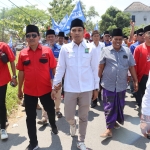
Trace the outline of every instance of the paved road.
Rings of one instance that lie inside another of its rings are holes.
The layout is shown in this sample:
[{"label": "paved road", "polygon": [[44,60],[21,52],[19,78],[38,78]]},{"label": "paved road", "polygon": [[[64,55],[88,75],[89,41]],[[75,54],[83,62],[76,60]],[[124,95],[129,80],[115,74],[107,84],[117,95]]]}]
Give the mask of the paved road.
[{"label": "paved road", "polygon": [[[132,99],[128,93],[126,98],[125,115],[125,121],[124,126],[123,126],[118,130],[113,129],[113,138],[109,139],[102,139],[99,135],[105,131],[105,121],[102,104],[99,104],[95,109],[91,109],[89,113],[89,121],[87,130],[87,134],[85,143],[89,150],[150,150],[150,147],[149,140],[142,137],[140,130],[139,122],[140,122],[139,118],[139,114],[136,108],[135,101],[133,97]],[[39,144],[40,147],[39,150],[77,150],[76,145],[76,143],[77,137],[72,138],[69,134],[69,126],[65,120],[65,118],[64,117],[56,121],[59,129],[59,134],[57,135],[52,135],[50,132],[50,127],[49,125],[42,127],[39,125],[37,125],[37,132]],[[26,127],[25,116],[21,118],[20,118],[18,122],[16,122],[19,126],[13,129],[11,124],[8,130],[9,138],[7,141],[0,141],[0,150],[23,150],[27,147],[29,139],[28,139]],[[39,109],[37,112],[37,120],[41,118],[41,112]],[[61,105],[62,113],[63,111],[63,106],[64,108],[63,100]]]}]

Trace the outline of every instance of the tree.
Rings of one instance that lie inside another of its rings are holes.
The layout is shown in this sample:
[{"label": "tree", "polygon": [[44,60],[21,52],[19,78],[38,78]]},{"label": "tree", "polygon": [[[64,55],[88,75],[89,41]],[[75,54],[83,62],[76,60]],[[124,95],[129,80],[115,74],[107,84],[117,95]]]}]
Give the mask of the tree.
[{"label": "tree", "polygon": [[5,9],[5,14],[3,18],[2,15],[2,11],[0,14],[1,18],[0,23],[0,25],[4,26],[5,28],[4,30],[9,32],[10,34],[14,33],[19,37],[22,39],[24,37],[25,33],[25,29],[26,25],[30,24],[34,24],[38,26],[41,29],[45,24],[45,27],[48,22],[49,18],[48,14],[44,11],[39,9],[34,6],[27,6],[23,7],[23,6],[19,8],[15,7],[13,7],[9,9]]},{"label": "tree", "polygon": [[86,22],[85,27],[87,31],[93,31],[95,25],[92,21],[92,19],[98,16],[99,16],[98,12],[96,12],[94,6],[91,6],[88,11],[87,11],[85,15],[86,17]]},{"label": "tree", "polygon": [[103,14],[101,18],[103,19],[99,22],[100,30],[102,32],[103,32],[107,30],[111,32],[113,32],[111,31],[115,28],[120,28],[122,29],[126,27],[129,27],[130,23],[130,15],[129,13],[125,13],[118,9],[112,6],[106,10],[105,14]]},{"label": "tree", "polygon": [[56,22],[60,22],[66,14],[70,15],[70,14],[73,9],[75,5],[71,3],[75,0],[53,0],[53,1],[48,4],[50,4],[50,8],[48,8],[49,14],[50,12],[50,17],[54,19]]}]

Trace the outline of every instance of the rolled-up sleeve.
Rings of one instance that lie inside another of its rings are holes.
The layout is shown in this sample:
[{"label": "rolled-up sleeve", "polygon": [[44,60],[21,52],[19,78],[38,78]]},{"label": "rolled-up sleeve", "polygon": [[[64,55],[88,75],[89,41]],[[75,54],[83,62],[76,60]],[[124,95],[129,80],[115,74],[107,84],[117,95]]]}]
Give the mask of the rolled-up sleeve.
[{"label": "rolled-up sleeve", "polygon": [[100,60],[99,64],[105,64],[106,60],[105,53],[105,49],[106,48],[102,49],[101,53]]},{"label": "rolled-up sleeve", "polygon": [[99,89],[99,80],[100,80],[98,76],[98,64],[99,66],[98,60],[99,60],[97,55],[95,55],[94,51],[92,52],[91,65],[94,78],[94,89]]},{"label": "rolled-up sleeve", "polygon": [[57,65],[56,70],[56,71],[53,82],[53,89],[55,84],[56,85],[61,82],[63,77],[65,73],[66,68],[65,53],[65,49],[62,45],[62,47],[60,51]]}]

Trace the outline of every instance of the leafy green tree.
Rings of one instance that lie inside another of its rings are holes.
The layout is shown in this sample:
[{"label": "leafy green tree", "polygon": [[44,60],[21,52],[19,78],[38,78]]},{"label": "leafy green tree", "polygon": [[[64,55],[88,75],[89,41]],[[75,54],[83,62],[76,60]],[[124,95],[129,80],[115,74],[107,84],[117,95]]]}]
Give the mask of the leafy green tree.
[{"label": "leafy green tree", "polygon": [[4,16],[2,11],[1,10],[0,17],[0,25],[4,26],[4,30],[7,31],[12,34],[12,32],[17,34],[16,35],[22,39],[24,37],[25,33],[25,32],[24,28],[29,24],[35,24],[41,29],[45,24],[45,27],[48,23],[49,19],[49,15],[43,10],[41,10],[37,8],[34,6],[27,6],[23,7],[23,6],[19,8],[15,7],[13,7],[9,9],[5,9],[5,13]]},{"label": "leafy green tree", "polygon": [[101,18],[103,19],[99,22],[100,30],[102,32],[103,32],[107,30],[111,32],[113,32],[111,31],[115,28],[120,28],[122,29],[126,27],[129,27],[130,23],[130,15],[129,13],[125,13],[118,9],[112,6],[106,10],[105,14],[103,14]]},{"label": "leafy green tree", "polygon": [[56,22],[60,22],[66,14],[70,15],[70,14],[73,9],[75,5],[71,3],[75,0],[53,0],[53,1],[48,4],[50,4],[50,8],[48,8],[49,14],[50,12],[50,17],[54,19]]}]

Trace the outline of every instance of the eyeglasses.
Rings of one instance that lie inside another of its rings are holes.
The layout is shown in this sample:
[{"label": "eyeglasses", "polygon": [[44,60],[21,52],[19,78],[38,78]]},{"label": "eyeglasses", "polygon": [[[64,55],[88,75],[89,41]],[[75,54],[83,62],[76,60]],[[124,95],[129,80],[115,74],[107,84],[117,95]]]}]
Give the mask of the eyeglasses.
[{"label": "eyeglasses", "polygon": [[32,38],[30,37],[35,38],[39,35],[32,33],[34,34],[26,34],[26,38]]}]

